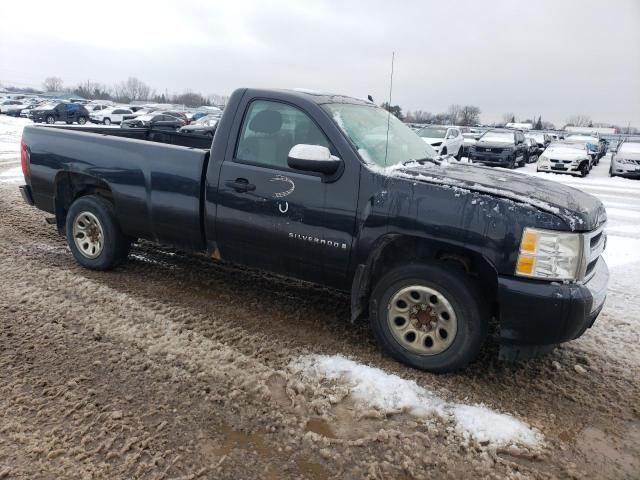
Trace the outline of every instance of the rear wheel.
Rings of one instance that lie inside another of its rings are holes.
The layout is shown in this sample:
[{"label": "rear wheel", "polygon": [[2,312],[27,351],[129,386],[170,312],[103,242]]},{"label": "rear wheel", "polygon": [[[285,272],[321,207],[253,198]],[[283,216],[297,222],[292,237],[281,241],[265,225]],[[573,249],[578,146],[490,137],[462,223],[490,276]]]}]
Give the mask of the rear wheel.
[{"label": "rear wheel", "polygon": [[87,118],[83,116],[80,116],[77,121],[78,121],[78,124],[82,125],[86,124],[87,120]]},{"label": "rear wheel", "polygon": [[377,282],[370,299],[370,312],[372,329],[381,347],[394,358],[413,367],[434,372],[446,372],[464,367],[476,357],[483,343],[487,333],[488,316],[483,299],[477,287],[463,271],[444,263],[429,263],[420,265],[404,265],[391,270]]},{"label": "rear wheel", "polygon": [[463,150],[462,146],[460,147],[459,148],[457,154],[456,153],[455,157],[459,162],[462,158],[463,154]]},{"label": "rear wheel", "polygon": [[96,195],[88,195],[80,198],[73,202],[68,212],[66,222],[66,232],[67,242],[77,262],[87,268],[98,270],[110,270],[126,259],[130,248],[131,240],[122,233],[117,222],[113,206],[108,200]]}]

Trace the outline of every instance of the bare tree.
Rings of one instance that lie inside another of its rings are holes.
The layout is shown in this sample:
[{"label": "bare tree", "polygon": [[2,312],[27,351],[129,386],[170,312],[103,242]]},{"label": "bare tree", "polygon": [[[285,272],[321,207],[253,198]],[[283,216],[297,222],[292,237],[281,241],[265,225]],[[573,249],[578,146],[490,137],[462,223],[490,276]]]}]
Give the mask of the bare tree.
[{"label": "bare tree", "polygon": [[592,122],[590,117],[586,115],[582,114],[577,114],[572,116],[567,119],[567,126],[586,127],[593,123]]},{"label": "bare tree", "polygon": [[134,77],[129,77],[126,81],[119,84],[114,88],[115,97],[119,100],[128,102],[132,101],[148,99],[151,91],[150,87],[140,80]]},{"label": "bare tree", "polygon": [[448,111],[449,123],[453,125],[455,125],[459,124],[462,108],[459,104],[453,104],[449,106]]},{"label": "bare tree", "polygon": [[470,105],[465,105],[460,112],[459,120],[459,124],[463,126],[472,126],[478,124],[480,120],[480,111],[479,107]]},{"label": "bare tree", "polygon": [[47,92],[58,92],[62,90],[63,86],[63,80],[59,77],[51,76],[53,77],[48,77],[44,79],[43,85],[43,89]]}]

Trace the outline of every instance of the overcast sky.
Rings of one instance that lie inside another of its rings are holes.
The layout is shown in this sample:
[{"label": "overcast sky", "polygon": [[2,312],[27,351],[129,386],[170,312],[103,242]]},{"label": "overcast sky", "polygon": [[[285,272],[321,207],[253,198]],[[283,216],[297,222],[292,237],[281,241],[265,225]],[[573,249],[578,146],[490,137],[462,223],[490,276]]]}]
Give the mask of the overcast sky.
[{"label": "overcast sky", "polygon": [[478,105],[484,122],[499,121],[505,112],[513,112],[522,119],[536,115],[560,125],[572,114],[587,114],[595,121],[640,126],[640,0],[460,1],[323,1],[273,0],[268,2],[236,0],[223,2],[205,1],[31,1],[0,2],[0,83],[39,87],[46,76],[60,76],[67,86],[89,79],[110,84],[134,75],[159,91],[178,92],[190,89],[208,94],[229,94],[237,87],[303,87],[363,97],[370,93],[379,104],[388,97],[391,51],[396,51],[393,103],[410,110],[445,111],[451,103]]}]

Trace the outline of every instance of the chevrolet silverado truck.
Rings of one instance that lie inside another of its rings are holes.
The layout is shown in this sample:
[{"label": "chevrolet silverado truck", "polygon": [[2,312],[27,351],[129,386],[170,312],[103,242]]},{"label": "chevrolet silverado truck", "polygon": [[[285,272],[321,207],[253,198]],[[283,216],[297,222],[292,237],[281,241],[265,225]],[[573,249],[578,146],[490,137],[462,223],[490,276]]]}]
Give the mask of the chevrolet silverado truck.
[{"label": "chevrolet silverado truck", "polygon": [[351,319],[368,318],[374,335],[382,348],[396,359],[418,368],[439,373],[462,368],[476,357],[489,331],[498,340],[502,359],[525,359],[544,353],[556,345],[579,337],[592,325],[604,305],[609,273],[601,254],[605,247],[606,212],[601,201],[577,189],[525,175],[473,165],[460,165],[436,154],[428,144],[388,112],[363,99],[305,91],[240,89],[232,94],[213,138],[151,129],[109,129],[97,127],[26,126],[21,143],[21,161],[26,184],[20,187],[24,201],[50,214],[47,219],[63,234],[76,261],[88,268],[107,271],[125,260],[135,239],[147,240],[350,292]]}]

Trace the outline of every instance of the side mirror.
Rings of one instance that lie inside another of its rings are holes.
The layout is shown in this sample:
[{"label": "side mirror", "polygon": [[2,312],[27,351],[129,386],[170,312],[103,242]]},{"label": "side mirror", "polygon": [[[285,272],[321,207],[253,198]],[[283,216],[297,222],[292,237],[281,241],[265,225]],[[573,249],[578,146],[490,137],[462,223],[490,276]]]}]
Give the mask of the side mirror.
[{"label": "side mirror", "polygon": [[297,144],[290,149],[288,156],[288,164],[291,168],[304,171],[316,172],[328,175],[335,173],[343,161],[337,157],[333,156],[328,148],[319,145]]}]

